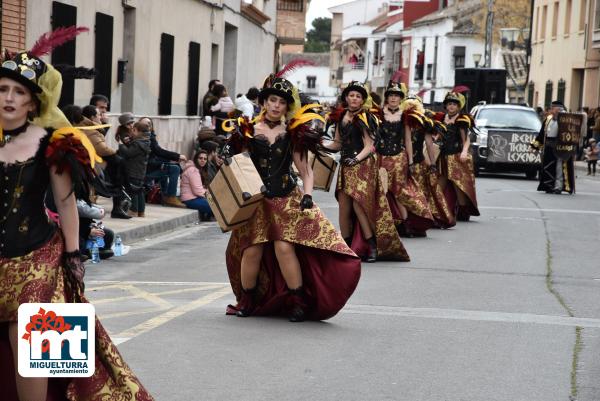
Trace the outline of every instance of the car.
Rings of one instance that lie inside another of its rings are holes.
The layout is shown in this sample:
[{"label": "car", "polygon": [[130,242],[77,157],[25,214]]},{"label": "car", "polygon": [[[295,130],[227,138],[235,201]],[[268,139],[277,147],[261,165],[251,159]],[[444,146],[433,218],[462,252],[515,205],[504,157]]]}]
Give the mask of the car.
[{"label": "car", "polygon": [[541,164],[541,153],[531,151],[529,144],[534,140],[541,128],[541,122],[535,110],[527,106],[512,104],[478,104],[470,111],[475,121],[471,136],[471,147],[474,163],[474,172],[477,177],[482,170],[486,172],[518,172],[525,173],[526,177],[535,180]]}]

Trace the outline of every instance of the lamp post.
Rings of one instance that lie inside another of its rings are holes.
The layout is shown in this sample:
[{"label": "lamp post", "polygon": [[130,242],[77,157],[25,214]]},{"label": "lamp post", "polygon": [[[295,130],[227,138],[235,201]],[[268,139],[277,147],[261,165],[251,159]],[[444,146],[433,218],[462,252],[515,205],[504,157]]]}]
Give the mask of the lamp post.
[{"label": "lamp post", "polygon": [[482,54],[478,53],[474,53],[476,54],[473,54],[473,59],[475,66],[475,68],[478,68],[482,57]]}]

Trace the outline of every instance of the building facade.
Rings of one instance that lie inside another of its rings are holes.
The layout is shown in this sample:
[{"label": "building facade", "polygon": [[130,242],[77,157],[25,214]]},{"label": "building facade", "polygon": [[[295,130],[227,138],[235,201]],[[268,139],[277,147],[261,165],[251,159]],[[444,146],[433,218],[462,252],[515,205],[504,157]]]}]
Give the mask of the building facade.
[{"label": "building facade", "polygon": [[598,107],[600,91],[599,75],[600,23],[600,2],[596,0],[566,0],[562,1],[536,0],[534,4],[533,22],[531,71],[528,92],[529,97],[535,106],[547,108],[552,100],[559,99],[571,110],[578,110],[582,107]]},{"label": "building facade", "polygon": [[337,93],[337,87],[330,85],[329,77],[330,53],[304,53],[300,55],[296,53],[284,53],[282,57],[282,62],[284,65],[297,58],[309,60],[313,62],[313,66],[308,66],[298,69],[290,74],[287,79],[298,87],[300,91],[308,95],[313,99],[323,103],[330,103],[335,102]]},{"label": "building facade", "polygon": [[301,53],[304,51],[305,33],[305,20],[310,0],[276,0],[277,14],[277,34],[280,46],[280,54],[289,53]]}]

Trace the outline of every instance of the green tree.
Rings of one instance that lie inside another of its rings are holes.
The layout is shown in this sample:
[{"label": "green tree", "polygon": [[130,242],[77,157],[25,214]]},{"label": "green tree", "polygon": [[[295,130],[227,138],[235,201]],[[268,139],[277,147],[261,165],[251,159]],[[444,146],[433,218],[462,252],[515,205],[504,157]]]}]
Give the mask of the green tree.
[{"label": "green tree", "polygon": [[331,32],[331,18],[315,18],[312,23],[313,28],[306,33],[305,47],[304,52],[328,52],[330,48]]}]

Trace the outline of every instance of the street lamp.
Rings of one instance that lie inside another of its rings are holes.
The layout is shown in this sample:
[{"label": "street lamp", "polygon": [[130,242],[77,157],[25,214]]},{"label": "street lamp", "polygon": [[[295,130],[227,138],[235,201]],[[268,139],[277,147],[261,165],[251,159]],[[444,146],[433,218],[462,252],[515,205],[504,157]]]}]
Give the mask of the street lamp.
[{"label": "street lamp", "polygon": [[482,54],[476,53],[474,54],[473,55],[473,60],[475,64],[475,68],[478,68],[480,62],[482,57]]},{"label": "street lamp", "polygon": [[502,45],[504,47],[509,46],[510,50],[514,50],[516,42],[521,32],[521,30],[517,28],[502,28],[500,29]]}]

